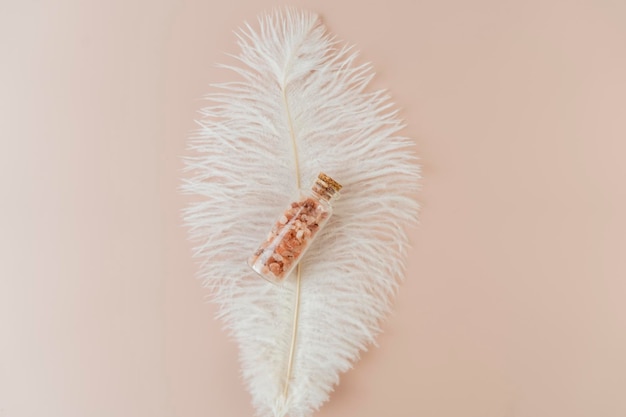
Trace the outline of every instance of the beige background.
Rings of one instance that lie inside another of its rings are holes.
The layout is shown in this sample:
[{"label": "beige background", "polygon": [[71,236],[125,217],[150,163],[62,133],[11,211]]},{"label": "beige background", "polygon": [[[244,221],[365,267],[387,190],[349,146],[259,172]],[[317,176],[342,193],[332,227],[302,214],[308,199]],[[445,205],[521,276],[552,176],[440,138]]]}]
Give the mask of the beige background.
[{"label": "beige background", "polygon": [[[364,59],[373,61],[378,72],[376,86],[389,87],[409,124],[405,133],[416,138],[424,169],[422,224],[414,233],[409,273],[380,341],[344,379],[318,416],[479,417],[626,417],[626,163],[626,3],[622,1],[433,1],[309,1],[291,2],[319,11],[334,34],[359,46]],[[236,350],[213,317],[216,307],[205,303],[178,214],[186,202],[177,192],[186,136],[210,82],[225,80],[226,74],[213,67],[223,52],[236,52],[232,30],[278,1],[19,1],[2,0],[0,4],[0,417],[150,417],[251,416],[250,400],[239,378]]]}]

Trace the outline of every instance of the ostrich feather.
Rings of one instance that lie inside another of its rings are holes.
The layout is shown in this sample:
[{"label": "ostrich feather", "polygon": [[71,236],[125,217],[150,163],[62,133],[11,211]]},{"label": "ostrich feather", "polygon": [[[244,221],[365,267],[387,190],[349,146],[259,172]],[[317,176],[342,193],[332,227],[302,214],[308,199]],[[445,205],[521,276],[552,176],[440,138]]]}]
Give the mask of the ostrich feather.
[{"label": "ostrich feather", "polygon": [[[367,87],[374,74],[369,64],[358,64],[355,49],[338,41],[326,31],[317,14],[284,8],[261,16],[256,27],[248,26],[236,33],[241,53],[231,56],[236,63],[222,66],[233,71],[234,81],[214,85],[207,107],[201,110],[198,133],[190,137],[183,191],[198,197],[184,212],[184,219],[195,246],[194,255],[201,260],[199,274],[220,309],[218,314],[239,346],[242,372],[259,417],[306,417],[318,409],[338,382],[340,374],[351,368],[361,352],[374,342],[404,272],[408,243],[405,227],[416,221],[418,206],[414,196],[418,186],[419,168],[411,140],[398,134],[403,125],[384,91],[367,91]],[[245,262],[264,238],[272,224],[300,188],[308,188],[321,170],[343,184],[342,196],[334,205],[334,214],[293,273],[282,286],[273,285],[258,277]]]}]

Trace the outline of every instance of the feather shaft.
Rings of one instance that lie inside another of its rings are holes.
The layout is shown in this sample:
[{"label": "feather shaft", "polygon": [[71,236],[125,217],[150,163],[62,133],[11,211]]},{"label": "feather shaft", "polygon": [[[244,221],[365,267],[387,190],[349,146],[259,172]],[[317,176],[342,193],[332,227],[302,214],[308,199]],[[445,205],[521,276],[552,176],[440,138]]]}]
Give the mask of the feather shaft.
[{"label": "feather shaft", "polygon": [[[287,371],[285,377],[285,386],[283,390],[283,397],[286,399],[289,392],[289,385],[291,381],[291,370],[293,366],[293,360],[296,350],[296,344],[298,340],[298,325],[300,309],[300,281],[302,274],[301,266],[298,263],[296,274],[296,291],[293,310],[293,325],[291,331],[291,346],[289,346],[289,356],[287,360]],[[296,186],[299,189],[303,187],[300,179],[300,161],[298,157],[298,143],[296,139],[296,133],[293,127],[293,121],[289,107],[289,102],[287,98],[287,87],[284,83],[282,87],[283,100],[287,121],[289,128],[289,135],[291,139],[291,144],[293,151],[294,164],[295,168]]]},{"label": "feather shaft", "polygon": [[[301,265],[298,263],[296,274],[296,284],[294,306],[294,310],[291,339],[285,377],[283,393],[284,400],[288,397],[289,388],[297,340],[297,336],[299,319],[300,302],[301,282]],[[281,86],[283,102],[292,146],[295,170],[296,185],[299,190],[301,187],[301,176],[299,162],[297,142],[291,112],[287,95],[287,87],[285,79],[283,79],[283,85]],[[292,58],[287,61],[290,62]]]},{"label": "feather shaft", "polygon": [[296,275],[296,286],[294,306],[294,318],[292,330],[291,345],[289,351],[289,355],[284,388],[283,391],[283,397],[286,398],[288,397],[289,388],[291,377],[294,356],[296,347],[300,305],[301,281],[301,267],[298,263]]}]

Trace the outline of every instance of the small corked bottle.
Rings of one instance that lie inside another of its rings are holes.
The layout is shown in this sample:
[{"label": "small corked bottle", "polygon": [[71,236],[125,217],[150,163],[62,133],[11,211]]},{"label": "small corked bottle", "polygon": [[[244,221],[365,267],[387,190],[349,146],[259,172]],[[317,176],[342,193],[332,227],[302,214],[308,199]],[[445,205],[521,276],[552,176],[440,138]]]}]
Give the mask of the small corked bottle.
[{"label": "small corked bottle", "polygon": [[252,269],[264,278],[273,283],[281,283],[296,266],[317,235],[327,222],[332,213],[331,200],[336,199],[342,186],[324,173],[320,173],[310,191],[306,193],[301,193],[300,197],[289,205],[285,211],[276,221],[267,238],[259,247],[249,259],[248,263]]}]

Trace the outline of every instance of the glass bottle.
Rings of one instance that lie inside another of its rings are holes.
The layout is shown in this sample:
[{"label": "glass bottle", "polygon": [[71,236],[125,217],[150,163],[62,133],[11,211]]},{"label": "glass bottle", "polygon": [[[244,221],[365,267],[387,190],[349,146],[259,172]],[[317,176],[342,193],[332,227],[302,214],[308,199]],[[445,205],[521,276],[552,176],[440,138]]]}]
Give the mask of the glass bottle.
[{"label": "glass bottle", "polygon": [[296,266],[317,235],[327,222],[332,213],[331,200],[338,197],[341,185],[324,173],[320,173],[309,192],[299,194],[299,198],[291,203],[276,221],[266,239],[248,260],[250,267],[262,277],[275,284],[281,283],[291,272]]}]

